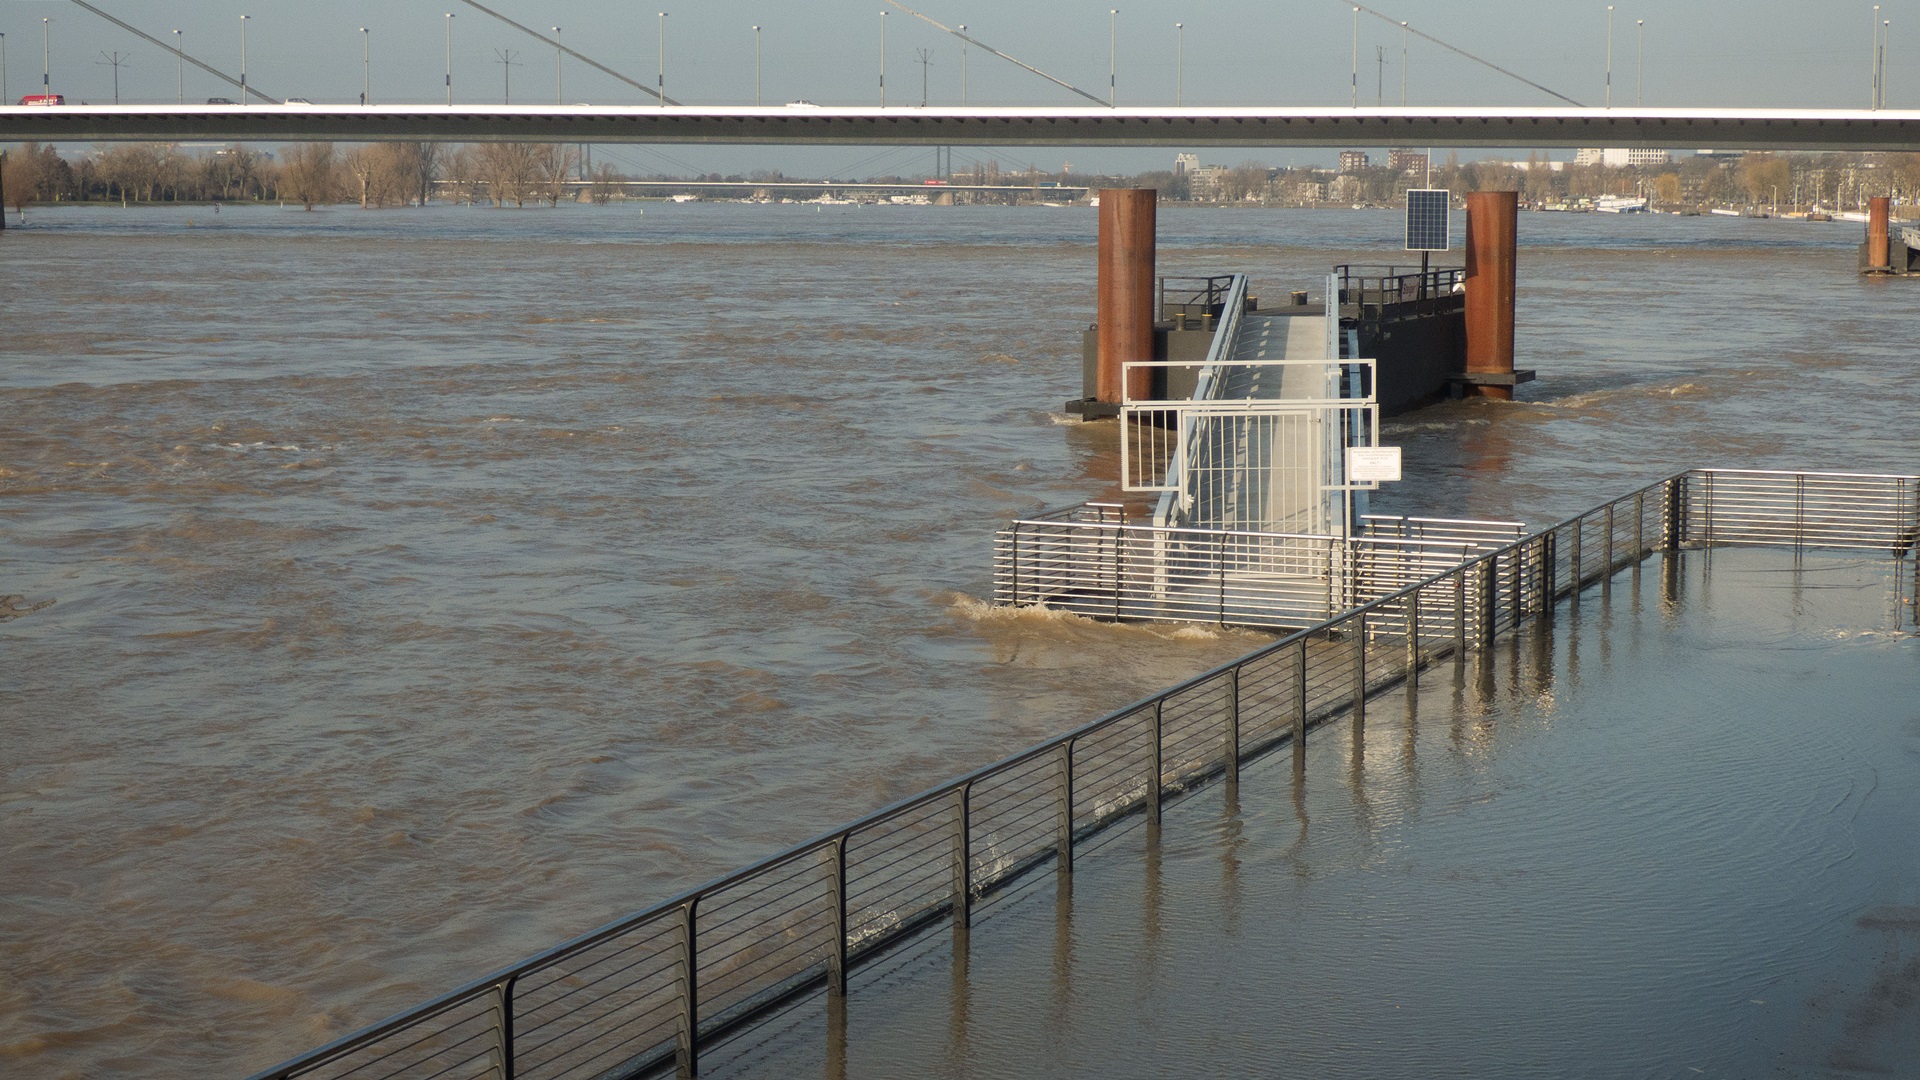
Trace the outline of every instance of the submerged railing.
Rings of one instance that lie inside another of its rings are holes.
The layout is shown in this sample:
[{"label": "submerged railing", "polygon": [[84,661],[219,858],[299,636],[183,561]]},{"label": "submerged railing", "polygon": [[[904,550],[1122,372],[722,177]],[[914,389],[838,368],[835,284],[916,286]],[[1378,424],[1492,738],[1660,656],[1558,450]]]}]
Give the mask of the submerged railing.
[{"label": "submerged railing", "polygon": [[940,925],[969,926],[976,904],[1043,870],[1066,875],[1089,838],[1136,813],[1157,820],[1166,799],[1215,776],[1236,777],[1242,761],[1286,743],[1302,768],[1308,732],[1331,719],[1364,719],[1368,696],[1406,681],[1441,660],[1456,661],[1591,584],[1608,588],[1614,573],[1654,552],[1709,542],[1879,549],[1904,557],[1920,531],[1920,477],[1714,471],[1677,474],[1356,607],[1134,705],[660,903],[257,1075],[259,1080],[299,1077],[612,1078],[675,1072],[688,1077],[758,1021],[812,994],[845,995],[849,972]]},{"label": "submerged railing", "polygon": [[1289,630],[1315,624],[1349,608],[1391,594],[1460,564],[1474,553],[1514,539],[1518,524],[1370,518],[1367,532],[1347,538],[1326,535],[1159,526],[1129,519],[1120,504],[1091,503],[1012,522],[995,536],[995,603],[1014,606],[1040,606],[1113,621],[1183,621]]}]

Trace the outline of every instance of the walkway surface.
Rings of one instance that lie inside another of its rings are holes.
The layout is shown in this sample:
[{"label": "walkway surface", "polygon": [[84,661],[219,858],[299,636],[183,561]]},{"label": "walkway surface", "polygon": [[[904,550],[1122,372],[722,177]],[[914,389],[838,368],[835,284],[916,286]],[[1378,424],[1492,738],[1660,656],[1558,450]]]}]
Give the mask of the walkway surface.
[{"label": "walkway surface", "polygon": [[1364,732],[1341,724],[1312,741],[1302,783],[1284,752],[1247,767],[1237,788],[1214,783],[1169,806],[1162,825],[1119,828],[1081,855],[1070,891],[1050,872],[981,908],[960,960],[947,933],[856,976],[841,1032],[817,1002],[793,1013],[784,1032],[761,1030],[723,1075],[1038,1077],[1284,1076],[1727,1077],[1905,1074],[1920,1053],[1920,799],[1920,640],[1890,619],[1891,562],[1724,549],[1681,556],[1666,590],[1659,556],[1495,650],[1485,667],[1431,669],[1413,694],[1392,693],[1372,703]]}]

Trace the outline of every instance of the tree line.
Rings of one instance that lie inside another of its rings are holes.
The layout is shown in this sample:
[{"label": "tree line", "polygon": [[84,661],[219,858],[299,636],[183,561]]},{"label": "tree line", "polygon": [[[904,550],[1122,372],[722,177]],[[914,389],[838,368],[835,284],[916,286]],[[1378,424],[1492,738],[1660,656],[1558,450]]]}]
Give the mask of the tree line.
[{"label": "tree line", "polygon": [[[422,204],[434,195],[436,182],[444,182],[443,194],[459,200],[497,205],[558,204],[580,167],[580,149],[568,143],[485,143],[447,147],[433,142],[390,142],[343,146],[330,143],[299,143],[284,145],[277,155],[238,145],[195,155],[168,143],[127,143],[104,146],[69,161],[51,145],[26,143],[6,153],[0,166],[6,205],[20,212],[36,204],[96,201],[131,203],[275,202],[314,206],[349,202],[368,209]],[[609,202],[620,178],[608,165],[593,169],[587,190],[596,202]]]}]

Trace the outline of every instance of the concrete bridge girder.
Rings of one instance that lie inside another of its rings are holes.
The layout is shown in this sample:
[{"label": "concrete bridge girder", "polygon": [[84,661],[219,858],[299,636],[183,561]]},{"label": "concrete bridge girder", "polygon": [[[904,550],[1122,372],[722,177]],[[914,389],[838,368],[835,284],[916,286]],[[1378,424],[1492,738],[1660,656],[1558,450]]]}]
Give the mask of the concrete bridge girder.
[{"label": "concrete bridge girder", "polygon": [[1920,110],[1457,109],[1265,109],[943,108],[564,106],[345,106],[309,105],[85,106],[0,106],[0,141],[548,141],[555,142],[1028,146],[1331,147],[1358,146],[1563,148],[1592,146],[1830,151],[1920,151]]}]

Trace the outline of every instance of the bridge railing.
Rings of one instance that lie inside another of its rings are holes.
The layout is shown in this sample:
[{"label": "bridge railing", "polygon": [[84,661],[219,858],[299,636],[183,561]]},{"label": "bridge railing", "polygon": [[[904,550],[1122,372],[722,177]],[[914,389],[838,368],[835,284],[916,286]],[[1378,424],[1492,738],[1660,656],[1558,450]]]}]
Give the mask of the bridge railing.
[{"label": "bridge railing", "polygon": [[[1215,776],[1235,777],[1248,758],[1289,743],[1300,769],[1309,732],[1330,720],[1364,720],[1369,698],[1444,660],[1462,664],[1478,649],[1586,587],[1609,588],[1614,574],[1659,550],[1713,542],[1878,548],[1903,556],[1920,532],[1917,477],[1712,470],[1677,474],[1369,601],[1121,710],[636,913],[258,1074],[256,1078],[607,1078],[695,1072],[763,1019],[813,994],[845,995],[849,973],[940,926],[965,929],[978,908],[1039,872],[1067,875],[1105,829],[1138,815],[1157,820],[1165,801]],[[1094,522],[1126,520],[1110,504],[1082,511]]]},{"label": "bridge railing", "polygon": [[1464,287],[1465,268],[1439,268],[1425,270],[1392,266],[1364,266],[1342,264],[1335,267],[1334,273],[1340,280],[1339,303],[1346,305],[1380,306],[1450,296]]}]

